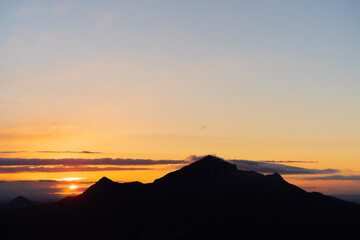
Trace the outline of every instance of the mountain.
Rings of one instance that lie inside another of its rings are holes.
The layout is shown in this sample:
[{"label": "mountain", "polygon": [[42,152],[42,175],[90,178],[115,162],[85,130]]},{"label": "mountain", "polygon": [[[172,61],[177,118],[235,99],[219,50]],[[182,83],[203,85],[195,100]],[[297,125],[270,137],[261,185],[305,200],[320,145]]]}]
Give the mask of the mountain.
[{"label": "mountain", "polygon": [[342,239],[359,239],[360,235],[357,229],[360,225],[360,206],[318,193],[309,193],[287,182],[277,173],[265,175],[252,171],[238,170],[235,165],[214,156],[208,156],[200,160],[168,174],[148,184],[138,182],[118,183],[104,177],[78,196],[65,198],[55,204],[21,211],[11,211],[4,214],[0,226],[4,226],[3,235],[10,236],[19,226],[19,219],[21,219],[21,227],[27,234],[17,231],[14,239],[21,239],[25,236],[40,239],[60,239],[64,238],[81,239],[91,238],[106,239],[260,239],[264,238],[289,239],[320,239],[338,237]]},{"label": "mountain", "polygon": [[14,208],[20,208],[29,207],[34,205],[34,203],[28,199],[22,196],[19,196],[9,202],[7,205],[7,207]]}]

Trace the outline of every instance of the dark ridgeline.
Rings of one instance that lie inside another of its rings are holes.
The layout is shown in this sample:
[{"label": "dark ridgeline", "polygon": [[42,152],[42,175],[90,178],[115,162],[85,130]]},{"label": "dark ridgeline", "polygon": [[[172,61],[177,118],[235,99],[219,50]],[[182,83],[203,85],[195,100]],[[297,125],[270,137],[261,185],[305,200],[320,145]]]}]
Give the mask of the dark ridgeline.
[{"label": "dark ridgeline", "polygon": [[214,156],[208,156],[198,161],[166,175],[150,184],[143,184],[139,182],[123,183],[116,183],[105,177],[78,196],[65,198],[53,205],[32,207],[24,209],[10,209],[0,214],[2,239],[260,239],[264,238],[285,239],[335,239],[360,239],[360,205],[344,201],[317,193],[309,193],[285,181],[279,174],[265,175],[250,171],[237,170],[236,166]]},{"label": "dark ridgeline", "polygon": [[34,205],[34,203],[28,199],[22,196],[19,196],[9,202],[5,207],[12,208],[24,208],[29,207]]}]

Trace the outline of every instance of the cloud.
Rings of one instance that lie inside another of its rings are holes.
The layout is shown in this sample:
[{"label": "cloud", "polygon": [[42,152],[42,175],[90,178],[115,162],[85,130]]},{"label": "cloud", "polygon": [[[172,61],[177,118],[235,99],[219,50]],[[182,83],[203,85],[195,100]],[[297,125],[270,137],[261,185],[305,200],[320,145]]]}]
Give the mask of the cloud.
[{"label": "cloud", "polygon": [[339,172],[339,170],[335,169],[315,169],[298,167],[270,162],[259,161],[243,160],[227,160],[230,162],[236,164],[237,168],[243,170],[251,170],[256,171],[262,173],[272,173],[277,172],[277,173],[286,175],[289,174],[331,174]]},{"label": "cloud", "polygon": [[149,165],[158,165],[181,164],[185,164],[189,162],[182,160],[162,160],[140,159],[122,159],[118,158],[114,159],[110,158],[88,159],[73,158],[59,159],[42,159],[34,158],[30,159],[24,158],[0,158],[0,166],[42,166],[51,165],[74,166],[100,165],[126,166]]},{"label": "cloud", "polygon": [[[181,166],[201,159],[206,156],[191,155],[184,160],[162,160],[140,159],[103,158],[93,159],[75,158],[53,159],[44,159],[34,158],[30,159],[24,158],[0,158],[0,173],[38,172],[82,172],[105,171],[139,170],[152,170],[152,168],[140,168],[134,166],[151,166],[158,165]],[[228,161],[237,165],[238,168],[244,170],[251,170],[263,173],[272,173],[277,172],[281,174],[333,174],[340,171],[336,169],[318,169],[298,167],[282,164],[285,162],[293,163],[304,162],[311,163],[314,161],[277,161],[273,160],[265,161],[238,160],[234,159]],[[95,154],[100,152],[81,151],[75,153],[84,153]],[[42,151],[46,153],[51,151]],[[63,152],[71,152],[69,151],[60,151]]]},{"label": "cloud", "polygon": [[6,154],[17,153],[33,152],[36,153],[63,153],[80,154],[101,154],[104,152],[90,151],[84,150],[86,151],[0,151],[0,153]]},{"label": "cloud", "polygon": [[331,176],[326,176],[310,177],[300,178],[303,180],[342,180],[340,181],[347,180],[360,180],[360,175],[329,175]]},{"label": "cloud", "polygon": [[152,170],[152,168],[144,168],[122,167],[71,167],[0,167],[0,173],[14,173],[35,172],[44,172],[48,173],[53,172],[86,172],[105,171],[113,171],[134,170]]},{"label": "cloud", "polygon": [[302,161],[286,160],[264,160],[260,162],[273,163],[318,163],[318,161]]},{"label": "cloud", "polygon": [[82,154],[100,154],[103,152],[99,152],[85,151],[34,151],[37,153],[67,153]]},{"label": "cloud", "polygon": [[[169,165],[179,165],[188,163],[187,161],[181,160],[162,160],[140,159],[119,159],[121,158],[114,159],[110,158],[90,159],[77,159],[73,158],[63,159],[42,159],[34,158],[30,159],[24,158],[0,158],[0,173],[21,173],[26,172],[31,173],[44,172],[42,173],[59,172],[84,172],[107,171],[141,170],[151,170],[154,168],[146,167],[135,167],[138,166]],[[80,153],[96,154],[97,152],[84,151]]]},{"label": "cloud", "polygon": [[27,152],[25,151],[0,151],[0,153],[5,154],[19,153]]},{"label": "cloud", "polygon": [[191,155],[186,158],[185,159],[186,161],[191,162],[195,162],[205,157],[205,155],[197,156],[199,155]]}]

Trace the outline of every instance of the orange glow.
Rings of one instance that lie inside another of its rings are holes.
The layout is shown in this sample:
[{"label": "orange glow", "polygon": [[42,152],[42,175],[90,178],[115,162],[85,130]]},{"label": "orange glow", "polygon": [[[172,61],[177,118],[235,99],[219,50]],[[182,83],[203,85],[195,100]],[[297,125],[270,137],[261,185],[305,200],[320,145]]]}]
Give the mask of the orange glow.
[{"label": "orange glow", "polygon": [[74,190],[78,188],[78,186],[74,185],[70,185],[69,188],[70,190]]},{"label": "orange glow", "polygon": [[83,177],[63,177],[65,178],[55,179],[58,181],[74,181],[86,179]]}]

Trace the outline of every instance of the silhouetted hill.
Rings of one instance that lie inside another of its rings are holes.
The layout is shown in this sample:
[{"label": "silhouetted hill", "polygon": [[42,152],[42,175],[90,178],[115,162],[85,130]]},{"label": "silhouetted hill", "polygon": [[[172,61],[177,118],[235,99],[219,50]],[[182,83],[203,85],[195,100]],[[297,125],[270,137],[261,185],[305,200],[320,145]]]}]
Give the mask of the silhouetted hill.
[{"label": "silhouetted hill", "polygon": [[175,185],[178,187],[190,187],[187,185],[198,184],[206,184],[213,183],[217,181],[225,181],[231,179],[238,171],[235,165],[229,163],[217,157],[208,156],[204,158],[187,166],[186,166],[179,170],[170,173],[161,178],[154,181],[154,184],[166,184]]},{"label": "silhouetted hill", "polygon": [[19,196],[9,202],[7,205],[7,207],[14,208],[20,208],[29,207],[34,205],[34,203],[28,199],[22,196]]},{"label": "silhouetted hill", "polygon": [[[3,235],[21,239],[25,237],[37,239],[48,239],[48,235],[55,239],[69,238],[76,239],[96,238],[101,239],[257,239],[264,238],[289,239],[320,239],[338,237],[342,239],[359,239],[360,235],[356,228],[360,226],[359,218],[360,206],[318,193],[309,193],[287,182],[277,173],[265,175],[251,171],[238,170],[235,165],[213,156],[208,156],[200,160],[162,177],[149,184],[143,184],[139,182],[125,183],[118,183],[104,177],[78,196],[65,198],[53,205],[34,208],[24,211],[13,211],[5,212],[0,223],[4,228]],[[25,230],[21,232],[11,231],[20,226]]]}]

